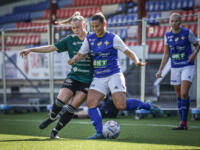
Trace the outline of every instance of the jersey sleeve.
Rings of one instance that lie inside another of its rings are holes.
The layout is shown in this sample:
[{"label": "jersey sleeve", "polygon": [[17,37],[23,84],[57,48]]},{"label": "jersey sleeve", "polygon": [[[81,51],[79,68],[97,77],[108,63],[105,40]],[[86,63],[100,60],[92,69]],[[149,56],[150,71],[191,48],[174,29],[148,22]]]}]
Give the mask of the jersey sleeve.
[{"label": "jersey sleeve", "polygon": [[89,44],[87,38],[85,38],[79,51],[80,54],[85,54],[89,53],[90,49]]},{"label": "jersey sleeve", "polygon": [[67,37],[61,40],[54,44],[58,49],[57,51],[58,53],[66,51],[68,51],[68,42],[70,38],[68,35]]},{"label": "jersey sleeve", "polygon": [[167,40],[167,36],[165,34],[164,39],[164,45],[168,45]]},{"label": "jersey sleeve", "polygon": [[118,35],[115,35],[114,39],[113,40],[113,47],[116,49],[121,51],[122,52],[123,52],[129,49],[126,45],[121,39]]},{"label": "jersey sleeve", "polygon": [[197,43],[197,39],[191,30],[189,30],[189,38],[188,38],[190,42],[190,43],[194,44]]}]

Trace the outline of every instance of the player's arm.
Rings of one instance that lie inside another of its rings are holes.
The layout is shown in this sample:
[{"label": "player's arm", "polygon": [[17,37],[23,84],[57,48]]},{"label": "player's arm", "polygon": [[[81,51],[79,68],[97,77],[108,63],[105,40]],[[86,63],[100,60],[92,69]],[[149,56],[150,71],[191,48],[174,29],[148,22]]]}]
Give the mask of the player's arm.
[{"label": "player's arm", "polygon": [[71,65],[78,62],[83,59],[87,57],[89,52],[89,44],[87,38],[85,38],[81,47],[78,53],[71,59],[69,59],[68,64]]},{"label": "player's arm", "polygon": [[147,64],[146,62],[144,63],[145,62],[140,62],[138,58],[134,52],[128,49],[124,51],[124,54],[130,58],[136,65],[137,66],[143,66]]},{"label": "player's arm", "polygon": [[190,43],[193,43],[194,48],[195,48],[193,52],[189,57],[188,61],[190,62],[194,61],[194,60],[196,57],[199,51],[200,47],[200,46],[194,34],[192,34],[194,33],[190,31],[189,34],[189,39]]},{"label": "player's arm", "polygon": [[49,46],[44,46],[31,48],[23,50],[20,52],[20,56],[22,56],[22,57],[27,55],[31,52],[43,53],[47,53],[52,52],[58,50],[58,48],[56,46],[52,45],[47,45]]},{"label": "player's arm", "polygon": [[129,49],[126,45],[121,39],[118,35],[115,35],[114,40],[114,48],[122,52],[133,61],[136,65],[137,66],[142,66],[146,65],[146,63],[140,62],[138,58],[134,52]]},{"label": "player's arm", "polygon": [[68,64],[70,65],[74,64],[87,57],[89,55],[85,54],[78,53],[71,59],[69,59]]},{"label": "player's arm", "polygon": [[163,77],[161,75],[163,69],[167,62],[169,58],[169,46],[167,45],[165,45],[164,54],[162,58],[162,59],[158,72],[156,73],[156,77],[159,78]]}]

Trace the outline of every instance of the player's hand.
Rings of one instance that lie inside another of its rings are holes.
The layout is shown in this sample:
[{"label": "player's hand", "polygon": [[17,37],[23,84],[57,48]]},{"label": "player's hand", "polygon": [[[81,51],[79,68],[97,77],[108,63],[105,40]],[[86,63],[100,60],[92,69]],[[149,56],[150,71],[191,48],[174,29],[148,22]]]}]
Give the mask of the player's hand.
[{"label": "player's hand", "polygon": [[23,59],[23,57],[28,55],[31,51],[30,49],[26,50],[22,50],[20,53],[20,55]]},{"label": "player's hand", "polygon": [[75,62],[75,60],[73,59],[69,59],[68,62],[69,65],[73,65]]},{"label": "player's hand", "polygon": [[162,78],[161,71],[158,71],[156,74],[156,78]]},{"label": "player's hand", "polygon": [[136,66],[144,66],[148,63],[146,62],[140,62],[136,63]]}]

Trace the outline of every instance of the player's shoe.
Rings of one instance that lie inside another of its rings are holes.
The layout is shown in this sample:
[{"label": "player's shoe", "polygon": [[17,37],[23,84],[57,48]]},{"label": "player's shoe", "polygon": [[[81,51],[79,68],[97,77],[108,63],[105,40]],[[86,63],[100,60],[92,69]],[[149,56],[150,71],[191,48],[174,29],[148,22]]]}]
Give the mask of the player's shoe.
[{"label": "player's shoe", "polygon": [[158,108],[160,107],[154,104],[153,103],[151,100],[148,100],[147,102],[150,106],[150,111],[152,114],[162,116],[163,114],[163,110],[162,112],[161,108]]},{"label": "player's shoe", "polygon": [[56,120],[57,119],[51,119],[50,117],[41,122],[41,124],[39,126],[40,129],[44,129],[45,128],[50,124]]},{"label": "player's shoe", "polygon": [[50,136],[51,139],[59,139],[61,137],[58,136],[58,132],[57,131],[53,129]]},{"label": "player's shoe", "polygon": [[187,130],[188,129],[187,125],[180,125],[178,126],[171,129],[173,130]]},{"label": "player's shoe", "polygon": [[96,133],[96,134],[92,136],[87,138],[88,140],[97,139],[105,139],[105,138],[102,133]]}]

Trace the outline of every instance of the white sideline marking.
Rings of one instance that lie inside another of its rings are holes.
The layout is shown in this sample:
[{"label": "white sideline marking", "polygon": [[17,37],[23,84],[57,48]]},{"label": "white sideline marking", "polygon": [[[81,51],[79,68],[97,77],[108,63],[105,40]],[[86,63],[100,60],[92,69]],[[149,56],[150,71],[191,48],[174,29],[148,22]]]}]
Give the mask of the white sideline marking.
[{"label": "white sideline marking", "polygon": [[[158,127],[173,127],[177,125],[167,124],[136,124],[132,123],[134,124],[128,123],[120,123],[120,126],[141,126],[139,127],[143,126],[147,126]],[[30,119],[32,120],[22,119],[0,119],[0,121],[4,121],[19,122],[40,122],[43,120],[34,120]],[[93,124],[89,121],[83,121],[85,122],[81,121],[73,121],[73,120],[69,123],[76,124],[88,124],[86,125],[91,124],[91,125]],[[193,128],[200,129],[200,126],[191,126],[193,125],[189,126],[189,128]]]}]

